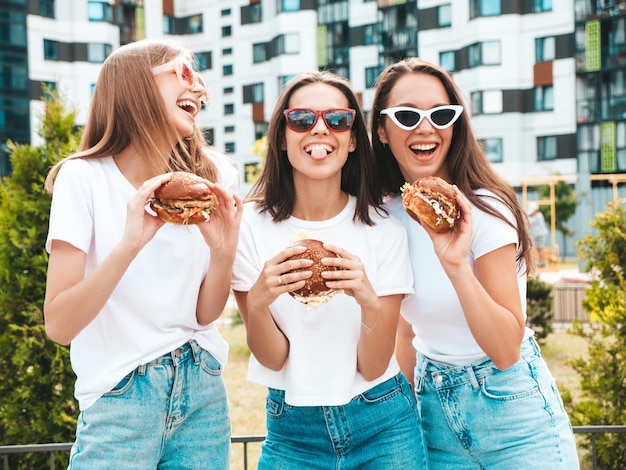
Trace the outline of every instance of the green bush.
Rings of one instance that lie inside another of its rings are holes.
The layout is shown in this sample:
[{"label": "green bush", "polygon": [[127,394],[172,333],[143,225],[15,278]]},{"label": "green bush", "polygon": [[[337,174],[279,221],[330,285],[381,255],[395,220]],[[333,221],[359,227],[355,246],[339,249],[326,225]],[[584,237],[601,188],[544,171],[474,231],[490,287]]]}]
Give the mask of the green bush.
[{"label": "green bush", "polygon": [[[48,256],[45,250],[51,197],[43,188],[45,177],[51,166],[61,157],[77,148],[79,136],[74,132],[74,111],[67,112],[58,96],[53,95],[47,100],[40,133],[46,143],[37,147],[8,142],[12,174],[0,181],[0,378],[0,445],[64,442],[72,441],[76,424],[77,404],[73,396],[75,376],[70,365],[68,348],[60,346],[47,338],[43,323],[43,306]],[[49,464],[47,454],[10,456],[10,469],[46,468]]]},{"label": "green bush", "polygon": [[552,322],[554,314],[553,308],[552,285],[535,278],[530,278],[527,282],[527,324],[534,330],[537,341],[542,344],[547,336],[553,331]]},{"label": "green bush", "polygon": [[[614,202],[607,205],[607,211],[597,214],[591,225],[595,229],[593,234],[586,235],[579,243],[579,257],[586,265],[585,270],[593,273],[594,277],[583,301],[583,306],[590,316],[590,325],[575,323],[572,333],[587,340],[589,357],[575,359],[570,363],[580,375],[582,396],[579,400],[572,400],[570,414],[573,425],[605,425],[626,423],[626,280],[624,276],[626,265],[626,211],[623,203]],[[597,468],[623,470],[626,451],[626,440],[623,434],[599,434],[597,438]],[[585,448],[591,448],[590,437],[580,444]]]}]

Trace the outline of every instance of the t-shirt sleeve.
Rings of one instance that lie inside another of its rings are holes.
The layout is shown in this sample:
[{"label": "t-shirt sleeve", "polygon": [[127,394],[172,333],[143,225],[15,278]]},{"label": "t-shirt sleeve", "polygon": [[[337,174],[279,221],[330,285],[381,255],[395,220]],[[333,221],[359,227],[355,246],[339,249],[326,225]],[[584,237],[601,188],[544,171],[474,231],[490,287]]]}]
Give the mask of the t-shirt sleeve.
[{"label": "t-shirt sleeve", "polygon": [[230,193],[236,193],[239,188],[239,173],[234,163],[232,162],[225,156],[217,154],[212,154],[211,157],[217,168],[219,173],[219,177],[218,184],[219,184]]},{"label": "t-shirt sleeve", "polygon": [[378,279],[375,287],[376,291],[379,296],[399,294],[411,295],[414,294],[413,283],[413,276],[406,231],[402,225],[395,219],[390,217],[378,223],[380,226],[384,227],[383,235],[380,239],[377,250],[378,264]]},{"label": "t-shirt sleeve", "polygon": [[255,211],[254,207],[249,203],[244,206],[244,215],[240,229],[236,257],[234,262],[232,275],[231,288],[236,291],[248,292],[258,277],[260,272],[260,265],[258,253],[256,249],[254,233],[252,229],[252,225],[246,217],[246,211]]},{"label": "t-shirt sleeve", "polygon": [[50,213],[49,228],[46,244],[46,250],[50,252],[52,240],[62,240],[87,253],[91,244],[93,229],[93,207],[92,203],[93,187],[88,166],[82,160],[70,160],[62,165],[55,179]]},{"label": "t-shirt sleeve", "polygon": [[514,216],[510,209],[501,200],[488,196],[483,196],[483,200],[500,213],[504,215],[513,225],[512,226],[501,219],[480,210],[474,207],[472,211],[472,215],[474,232],[472,238],[472,249],[474,253],[474,258],[476,259],[490,252],[507,245],[512,244],[517,248],[519,241]]}]

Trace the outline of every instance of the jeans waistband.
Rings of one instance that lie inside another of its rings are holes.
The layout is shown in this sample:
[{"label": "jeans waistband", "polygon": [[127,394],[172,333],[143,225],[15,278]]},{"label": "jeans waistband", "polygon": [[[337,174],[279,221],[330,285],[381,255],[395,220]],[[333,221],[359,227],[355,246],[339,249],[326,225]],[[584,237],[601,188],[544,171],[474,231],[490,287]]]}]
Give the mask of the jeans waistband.
[{"label": "jeans waistband", "polygon": [[201,349],[195,340],[191,340],[172,351],[171,351],[145,364],[138,367],[140,374],[145,374],[146,368],[150,366],[164,364],[177,365],[183,361],[191,358],[195,364],[199,364],[200,360],[200,353]]},{"label": "jeans waistband", "polygon": [[[417,360],[417,365],[415,377],[415,386],[417,392],[421,391],[423,385],[423,381],[430,375],[437,387],[448,387],[467,383],[471,383],[475,389],[479,389],[479,379],[495,373],[499,371],[491,359],[487,359],[464,365],[456,365],[443,363],[431,360],[422,354],[418,353]],[[520,360],[527,360],[540,355],[540,348],[535,338],[532,336],[521,344],[520,353]]]}]

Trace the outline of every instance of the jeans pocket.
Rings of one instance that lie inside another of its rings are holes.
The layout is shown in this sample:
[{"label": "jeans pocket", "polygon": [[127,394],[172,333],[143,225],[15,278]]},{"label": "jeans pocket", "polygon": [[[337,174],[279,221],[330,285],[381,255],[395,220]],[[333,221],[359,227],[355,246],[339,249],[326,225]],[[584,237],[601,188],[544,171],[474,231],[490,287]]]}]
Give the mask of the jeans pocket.
[{"label": "jeans pocket", "polygon": [[530,372],[525,362],[519,362],[508,369],[498,371],[481,379],[482,383],[481,389],[483,394],[492,399],[506,401],[522,399],[536,394],[540,391],[537,382]]},{"label": "jeans pocket", "polygon": [[280,418],[284,415],[286,406],[285,407],[284,394],[281,393],[272,389],[269,389],[266,399],[266,409],[267,417],[270,418],[276,419]]},{"label": "jeans pocket", "polygon": [[392,379],[373,387],[360,395],[362,399],[365,403],[376,403],[392,399],[402,393],[402,385],[393,379]]},{"label": "jeans pocket", "polygon": [[200,363],[202,370],[209,374],[214,376],[218,376],[222,374],[222,366],[220,362],[209,352],[201,348],[199,353],[200,359]]},{"label": "jeans pocket", "polygon": [[102,395],[105,397],[112,397],[124,395],[132,386],[137,372],[137,368],[128,374],[115,386],[108,392]]}]

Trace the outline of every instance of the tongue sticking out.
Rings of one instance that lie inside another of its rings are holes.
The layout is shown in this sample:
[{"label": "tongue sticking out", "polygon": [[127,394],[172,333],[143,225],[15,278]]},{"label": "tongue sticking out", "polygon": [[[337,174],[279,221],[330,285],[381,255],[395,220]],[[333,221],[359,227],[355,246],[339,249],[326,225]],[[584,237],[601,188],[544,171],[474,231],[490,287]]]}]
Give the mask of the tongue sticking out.
[{"label": "tongue sticking out", "polygon": [[311,151],[311,157],[315,159],[322,159],[326,157],[327,153],[325,149],[323,148],[313,148]]}]

